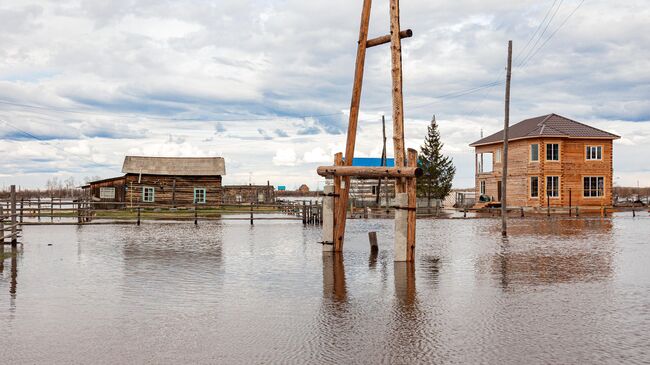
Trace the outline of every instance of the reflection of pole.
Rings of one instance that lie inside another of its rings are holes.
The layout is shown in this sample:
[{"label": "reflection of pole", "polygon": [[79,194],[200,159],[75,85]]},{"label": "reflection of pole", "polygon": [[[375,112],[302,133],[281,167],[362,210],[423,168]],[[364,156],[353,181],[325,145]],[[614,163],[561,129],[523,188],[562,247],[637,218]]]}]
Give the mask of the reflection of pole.
[{"label": "reflection of pole", "polygon": [[322,257],[323,263],[323,295],[327,297],[331,295],[335,301],[344,302],[347,298],[347,293],[343,257],[340,252],[324,252]]},{"label": "reflection of pole", "polygon": [[412,262],[394,262],[394,275],[395,295],[406,304],[409,305],[414,303],[416,294],[415,273],[415,264]]},{"label": "reflection of pole", "polygon": [[510,101],[511,65],[512,67],[512,43],[511,39],[508,43],[507,73],[506,80],[505,105],[505,112],[503,138],[504,138],[503,145],[502,168],[501,203],[502,229],[502,236],[507,236],[507,197],[506,193],[507,189],[508,154],[508,139],[509,123]]}]

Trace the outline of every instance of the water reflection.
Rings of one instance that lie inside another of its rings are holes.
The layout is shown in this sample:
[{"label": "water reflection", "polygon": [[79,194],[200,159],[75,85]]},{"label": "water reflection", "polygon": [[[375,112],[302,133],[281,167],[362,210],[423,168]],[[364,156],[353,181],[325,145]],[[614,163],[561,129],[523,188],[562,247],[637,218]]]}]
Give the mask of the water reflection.
[{"label": "water reflection", "polygon": [[[499,244],[499,250],[492,255],[479,261],[480,266],[498,276],[500,285],[505,290],[510,288],[512,284],[539,285],[578,282],[586,282],[610,278],[614,271],[613,258],[615,250],[612,244],[612,221],[607,219],[593,219],[583,220],[567,219],[565,220],[541,220],[535,224],[519,224],[511,226],[509,238],[502,238]],[[550,235],[556,242],[550,246],[546,242]]]},{"label": "water reflection", "polygon": [[332,300],[335,303],[343,303],[347,302],[347,291],[343,258],[343,254],[338,252],[323,252],[322,258],[323,262],[323,298]]},{"label": "water reflection", "polygon": [[5,249],[5,245],[0,245],[2,249],[0,253],[0,277],[5,278],[4,272],[5,270],[5,261],[8,261],[10,266],[9,269],[9,291],[11,302],[12,309],[15,305],[15,300],[17,295],[18,273],[18,256],[21,251],[18,246],[11,245],[9,250]]}]

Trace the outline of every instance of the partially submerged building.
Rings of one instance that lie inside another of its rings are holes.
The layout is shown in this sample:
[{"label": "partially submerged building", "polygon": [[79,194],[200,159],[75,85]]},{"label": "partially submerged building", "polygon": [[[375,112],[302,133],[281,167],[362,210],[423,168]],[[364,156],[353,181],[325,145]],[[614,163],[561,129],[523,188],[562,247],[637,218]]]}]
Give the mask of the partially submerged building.
[{"label": "partially submerged building", "polygon": [[[588,206],[611,206],[613,202],[613,140],[621,137],[556,114],[551,114],[524,120],[509,127],[508,152],[507,206],[536,207]],[[479,140],[469,145],[475,148],[475,167],[476,195],[479,201],[501,202],[503,130]]]},{"label": "partially submerged building", "polygon": [[[86,197],[98,202],[118,202],[120,206],[158,206],[162,205],[174,207],[181,206],[191,206],[196,204],[207,205],[217,205],[221,203],[223,191],[222,186],[222,176],[226,174],[224,158],[218,157],[159,157],[125,156],[122,170],[123,176],[91,182],[82,187]],[[113,206],[106,204],[107,208]]]}]

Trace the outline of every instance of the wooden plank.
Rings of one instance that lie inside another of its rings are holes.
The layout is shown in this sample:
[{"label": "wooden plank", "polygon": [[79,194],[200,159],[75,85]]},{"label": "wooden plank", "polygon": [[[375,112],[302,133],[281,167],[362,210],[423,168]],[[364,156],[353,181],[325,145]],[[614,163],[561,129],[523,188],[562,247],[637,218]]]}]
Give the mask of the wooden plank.
[{"label": "wooden plank", "polygon": [[[348,166],[352,165],[356,140],[356,136],[363,77],[370,15],[371,6],[372,0],[364,0],[363,4],[360,27],[352,95],[346,145],[345,158],[344,164]],[[334,247],[334,251],[338,252],[342,250],[345,228],[350,177],[343,177],[337,207],[337,218],[335,222]]]},{"label": "wooden plank", "polygon": [[[416,209],[417,205],[416,186],[416,178],[409,178],[407,181],[408,205],[409,209],[407,219],[407,262],[413,262],[415,258],[416,230]],[[417,166],[417,151],[413,149],[408,149],[408,165],[411,167]]]},{"label": "wooden plank", "polygon": [[[394,151],[395,167],[405,167],[405,158],[403,114],[402,72],[402,64],[401,43],[400,30],[399,7],[399,0],[390,0],[390,21],[391,43],[392,79],[393,119],[393,137]],[[405,192],[405,181],[401,179],[396,182],[396,193]]]}]

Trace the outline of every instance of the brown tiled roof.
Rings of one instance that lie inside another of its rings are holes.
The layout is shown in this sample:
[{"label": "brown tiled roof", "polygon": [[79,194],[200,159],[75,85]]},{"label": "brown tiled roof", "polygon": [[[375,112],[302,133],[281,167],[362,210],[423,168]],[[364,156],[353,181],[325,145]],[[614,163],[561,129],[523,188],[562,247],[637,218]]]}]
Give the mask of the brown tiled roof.
[{"label": "brown tiled roof", "polygon": [[[544,137],[584,138],[618,139],[618,136],[556,114],[550,114],[524,120],[509,127],[509,140]],[[503,130],[495,133],[470,144],[471,147],[501,142],[503,141]]]}]

